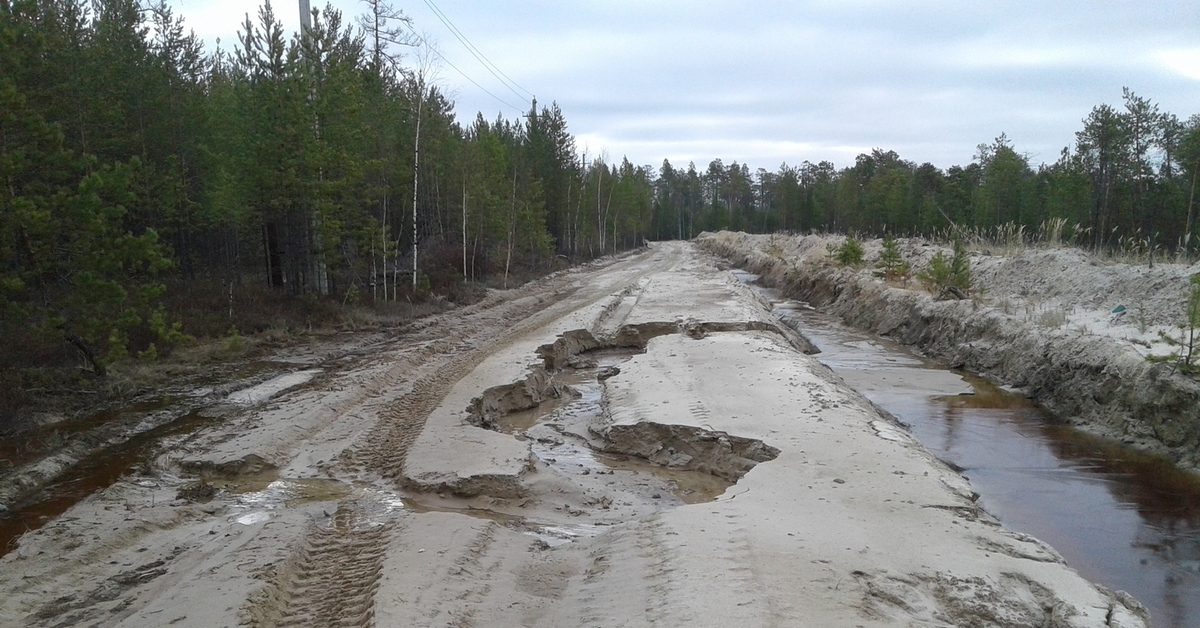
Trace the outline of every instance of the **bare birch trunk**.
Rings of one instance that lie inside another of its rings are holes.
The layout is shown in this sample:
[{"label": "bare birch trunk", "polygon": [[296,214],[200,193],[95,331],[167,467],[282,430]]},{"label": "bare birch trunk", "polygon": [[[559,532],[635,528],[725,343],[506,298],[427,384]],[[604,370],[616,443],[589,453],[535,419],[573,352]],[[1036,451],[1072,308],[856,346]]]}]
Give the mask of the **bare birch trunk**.
[{"label": "bare birch trunk", "polygon": [[605,240],[606,228],[604,224],[604,217],[601,208],[601,197],[602,179],[600,170],[597,168],[597,221],[599,238],[599,248],[602,255],[605,247]]},{"label": "bare birch trunk", "polygon": [[1192,180],[1189,198],[1187,220],[1185,226],[1185,235],[1187,239],[1185,242],[1185,257],[1187,257],[1187,253],[1190,246],[1191,235],[1193,234],[1194,203],[1196,183],[1196,174],[1194,171]]},{"label": "bare birch trunk", "polygon": [[418,80],[418,101],[414,153],[413,194],[412,217],[413,221],[412,236],[413,240],[412,247],[413,264],[412,269],[412,287],[415,292],[417,286],[418,254],[417,195],[419,163],[419,153],[421,122],[424,92],[423,77]]},{"label": "bare birch trunk", "polygon": [[517,171],[515,167],[510,202],[510,207],[508,231],[508,238],[507,255],[505,268],[504,287],[506,290],[514,245],[515,233],[515,191],[517,175]]},{"label": "bare birch trunk", "polygon": [[462,219],[462,255],[464,283],[467,281],[467,245],[468,241],[467,224],[467,196],[466,181],[464,177],[463,188]]}]

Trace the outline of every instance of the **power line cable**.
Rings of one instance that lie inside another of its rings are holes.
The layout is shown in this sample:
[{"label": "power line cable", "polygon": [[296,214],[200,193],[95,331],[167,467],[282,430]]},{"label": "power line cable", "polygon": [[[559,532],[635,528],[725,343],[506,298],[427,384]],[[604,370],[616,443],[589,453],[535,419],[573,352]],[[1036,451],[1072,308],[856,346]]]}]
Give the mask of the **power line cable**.
[{"label": "power line cable", "polygon": [[533,94],[515,82],[475,46],[431,0],[423,0],[426,4],[468,50],[496,78],[522,100],[524,96],[513,89],[514,86],[524,92],[531,98],[536,98]]},{"label": "power line cable", "polygon": [[533,93],[527,90],[518,84],[492,62],[475,46],[467,38],[431,0],[423,0],[426,4],[451,32],[486,69],[508,89],[521,99],[526,97],[516,90],[521,90],[531,98],[535,97]]},{"label": "power line cable", "polygon": [[451,62],[434,47],[428,43],[426,39],[422,38],[422,42],[426,43],[426,48],[435,54],[444,62],[456,71],[462,76],[481,90],[497,101],[518,112],[522,112],[523,110],[502,99],[481,85],[460,69]]}]

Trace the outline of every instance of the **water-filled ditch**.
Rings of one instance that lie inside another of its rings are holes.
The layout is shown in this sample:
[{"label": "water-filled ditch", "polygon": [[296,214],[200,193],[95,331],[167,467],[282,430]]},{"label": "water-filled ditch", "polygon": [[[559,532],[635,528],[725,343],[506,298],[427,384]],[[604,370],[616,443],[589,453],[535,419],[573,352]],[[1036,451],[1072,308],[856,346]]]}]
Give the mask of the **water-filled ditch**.
[{"label": "water-filled ditch", "polygon": [[[780,319],[808,337],[822,351],[816,358],[842,376],[870,400],[911,427],[912,433],[936,456],[960,469],[980,494],[979,503],[1011,530],[1029,533],[1051,544],[1083,576],[1106,587],[1130,592],[1151,611],[1155,627],[1183,628],[1200,624],[1200,480],[1160,459],[1067,426],[1024,397],[969,374],[959,373],[973,394],[943,394],[934,386],[913,383],[944,381],[945,368],[894,342],[849,328],[833,317],[780,297],[779,292],[752,284],[756,276],[734,270],[734,274],[768,298]],[[942,375],[926,378],[928,371],[943,371]]]},{"label": "water-filled ditch", "polygon": [[[43,426],[27,434],[0,438],[0,459],[6,466],[0,469],[0,480],[8,473],[22,471],[26,465],[32,466],[57,464],[62,467],[31,494],[9,504],[0,504],[0,557],[14,549],[16,540],[25,533],[41,527],[87,497],[148,466],[164,442],[190,434],[219,420],[221,413],[211,414],[201,409],[212,402],[238,406],[254,405],[290,388],[306,383],[318,374],[320,370],[304,370],[275,376],[250,387],[219,396],[211,387],[189,390],[179,396],[166,396]],[[259,361],[246,369],[246,373],[259,373],[279,366]],[[58,463],[47,462],[56,456],[64,459]]]}]

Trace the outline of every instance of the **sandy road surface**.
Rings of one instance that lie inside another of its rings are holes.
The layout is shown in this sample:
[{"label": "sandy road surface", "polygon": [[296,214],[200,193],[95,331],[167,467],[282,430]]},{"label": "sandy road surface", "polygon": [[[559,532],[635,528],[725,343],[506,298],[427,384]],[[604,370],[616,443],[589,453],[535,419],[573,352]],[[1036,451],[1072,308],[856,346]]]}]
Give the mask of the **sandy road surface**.
[{"label": "sandy road surface", "polygon": [[[970,487],[826,369],[804,354],[804,339],[778,326],[755,296],[688,244],[665,243],[625,258],[560,274],[428,321],[399,341],[260,406],[216,411],[213,426],[177,442],[148,475],[120,482],[21,540],[20,548],[0,561],[0,625],[132,626],[1144,626],[1134,601],[1096,589],[1065,566],[1053,550],[1030,538],[1006,532],[975,506]],[[191,502],[178,494],[200,475],[223,488],[210,502]]]}]

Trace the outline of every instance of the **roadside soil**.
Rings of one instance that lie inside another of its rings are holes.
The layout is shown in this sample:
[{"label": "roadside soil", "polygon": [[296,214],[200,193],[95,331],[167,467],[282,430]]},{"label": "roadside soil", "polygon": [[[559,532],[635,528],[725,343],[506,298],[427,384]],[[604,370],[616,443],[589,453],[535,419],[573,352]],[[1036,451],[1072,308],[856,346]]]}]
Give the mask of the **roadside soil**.
[{"label": "roadside soil", "polygon": [[1143,608],[1126,594],[1107,592],[1076,575],[1045,543],[1004,529],[977,505],[969,483],[927,452],[897,424],[810,356],[811,344],[775,319],[757,296],[690,243],[659,243],[631,256],[567,270],[463,308],[431,317],[342,359],[302,364],[289,379],[231,392],[197,413],[201,428],[165,438],[145,465],[21,539],[0,562],[0,624],[36,626],[1148,626]]},{"label": "roadside soil", "polygon": [[[865,264],[862,268],[844,268],[830,262],[828,247],[842,244],[843,235],[774,236],[723,232],[698,236],[697,246],[728,259],[733,265],[761,275],[763,283],[781,289],[786,296],[825,309],[853,326],[899,340],[954,367],[985,375],[1022,392],[1074,426],[1168,458],[1184,469],[1200,472],[1200,381],[1176,368],[1178,349],[1162,341],[1160,332],[1179,339],[1191,276],[1200,272],[1200,263],[1118,263],[1073,248],[1031,247],[979,249],[969,253],[974,289],[968,300],[937,299],[914,278],[939,250],[949,256],[949,249],[920,238],[898,239],[904,259],[911,265],[911,278],[887,281],[877,276],[874,268],[882,248],[880,239],[864,242]],[[1148,355],[1164,359],[1153,363]]]}]

